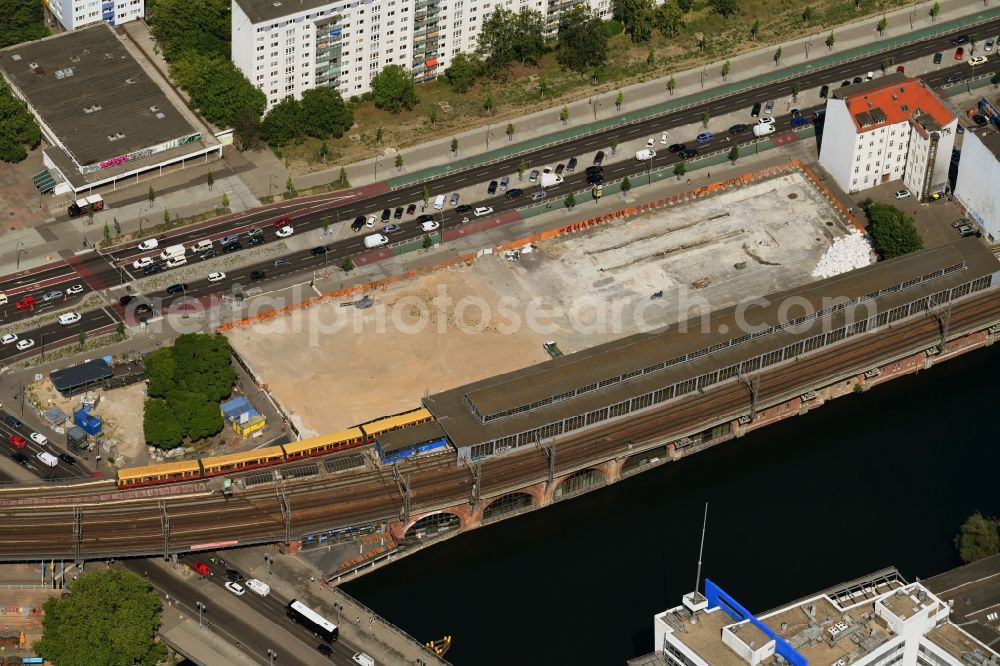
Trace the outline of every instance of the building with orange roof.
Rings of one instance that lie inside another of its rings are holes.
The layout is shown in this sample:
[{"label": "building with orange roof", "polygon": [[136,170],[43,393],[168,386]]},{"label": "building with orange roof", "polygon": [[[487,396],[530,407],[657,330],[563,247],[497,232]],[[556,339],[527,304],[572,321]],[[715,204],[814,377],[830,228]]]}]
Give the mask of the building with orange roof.
[{"label": "building with orange roof", "polygon": [[949,163],[957,126],[957,118],[922,80],[909,78],[901,73],[893,73],[874,80],[841,88],[828,99],[821,141],[820,162],[844,191],[854,193],[899,179],[911,194],[925,201],[932,193],[944,191],[947,184]]}]

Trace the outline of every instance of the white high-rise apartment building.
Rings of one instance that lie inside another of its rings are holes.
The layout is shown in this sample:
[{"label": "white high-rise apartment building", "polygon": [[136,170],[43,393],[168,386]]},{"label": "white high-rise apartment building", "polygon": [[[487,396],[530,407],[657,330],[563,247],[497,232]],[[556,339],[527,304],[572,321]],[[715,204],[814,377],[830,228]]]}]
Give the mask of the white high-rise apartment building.
[{"label": "white high-rise apartment building", "polygon": [[144,14],[144,0],[42,0],[45,7],[60,24],[67,30],[73,30],[88,25],[103,21],[112,26],[142,18]]},{"label": "white high-rise apartment building", "polygon": [[[303,91],[321,85],[333,86],[346,98],[370,91],[372,78],[386,65],[400,65],[412,72],[415,82],[431,79],[441,74],[456,53],[474,51],[483,20],[499,6],[516,12],[525,7],[545,14],[550,34],[554,34],[560,12],[573,8],[575,0],[340,0],[235,0],[232,9],[232,59],[250,81],[267,94],[269,108],[287,96],[300,97]],[[611,0],[591,0],[590,5],[605,19],[611,15]]]},{"label": "white high-rise apartment building", "polygon": [[872,81],[841,88],[828,99],[821,144],[820,162],[845,192],[854,193],[888,182],[901,179],[911,194],[925,200],[934,193],[943,191],[947,183],[949,164],[958,120],[920,79],[910,79],[897,72]]}]

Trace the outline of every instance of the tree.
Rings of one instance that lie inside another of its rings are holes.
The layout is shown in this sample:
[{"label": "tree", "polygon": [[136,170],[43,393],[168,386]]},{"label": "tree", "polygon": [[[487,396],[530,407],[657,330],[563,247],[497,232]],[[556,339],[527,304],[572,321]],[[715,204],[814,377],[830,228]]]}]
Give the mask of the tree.
[{"label": "tree", "polygon": [[230,54],[231,24],[230,4],[224,0],[203,0],[193,3],[182,0],[157,0],[151,22],[151,30],[162,53],[168,62],[173,62],[185,53],[198,53],[208,57],[221,57],[228,58]]},{"label": "tree", "polygon": [[228,208],[230,204],[230,201],[227,194],[224,192],[222,196],[221,203],[223,208]]},{"label": "tree", "polygon": [[472,87],[483,70],[482,62],[477,54],[461,52],[452,57],[451,65],[445,71],[445,76],[454,92],[459,93],[468,92]]},{"label": "tree", "polygon": [[775,65],[779,65],[782,54],[782,48],[780,45],[774,53],[773,58]]},{"label": "tree", "polygon": [[608,36],[600,19],[591,11],[582,5],[568,12],[563,12],[559,18],[559,46],[556,52],[556,61],[562,67],[580,73],[599,67],[608,60]]},{"label": "tree", "polygon": [[394,160],[395,166],[400,172],[404,163],[404,159],[400,153],[397,153]]},{"label": "tree", "polygon": [[375,140],[376,144],[381,145],[383,138],[383,127],[377,127],[375,135]]},{"label": "tree", "polygon": [[412,109],[418,102],[412,75],[408,70],[399,65],[387,65],[372,80],[371,84],[373,99],[376,107],[384,109],[392,113],[398,113],[403,110]]},{"label": "tree", "polygon": [[884,75],[888,69],[891,65],[890,59],[884,57],[880,63],[880,69]]},{"label": "tree", "polygon": [[560,119],[564,126],[567,124],[569,117],[569,113],[568,106],[564,106],[559,115]]},{"label": "tree", "polygon": [[647,54],[646,65],[651,68],[655,63],[655,51],[650,47]]},{"label": "tree", "polygon": [[125,326],[123,321],[120,320],[116,323],[115,328],[116,336],[121,340],[125,338]]},{"label": "tree", "polygon": [[826,46],[827,45],[828,49],[832,50],[836,40],[833,31],[831,31],[825,41]]},{"label": "tree", "polygon": [[[300,118],[302,125],[302,130],[305,135],[321,139],[342,137],[354,124],[354,117],[351,109],[337,90],[327,85],[306,90],[302,93]],[[381,143],[381,138],[377,132],[377,141]]]},{"label": "tree", "polygon": [[213,189],[214,183],[214,176],[213,171],[209,170],[206,177],[207,186],[210,191]]},{"label": "tree", "polygon": [[523,180],[524,174],[528,167],[528,164],[522,159],[518,165],[518,172],[519,180]]},{"label": "tree", "polygon": [[82,329],[78,331],[78,342],[80,347],[83,348],[85,344],[86,340],[86,332]]},{"label": "tree", "polygon": [[710,121],[710,115],[707,109],[702,113],[702,123],[704,128],[707,129]]},{"label": "tree", "polygon": [[296,189],[292,177],[289,175],[286,181],[286,197],[294,196],[296,193]]},{"label": "tree", "polygon": [[545,27],[545,20],[541,13],[525,8],[515,13],[503,7],[498,7],[484,19],[479,35],[477,51],[483,62],[486,70],[499,74],[506,70],[507,66],[516,61],[523,63],[535,62],[545,51],[544,35]]},{"label": "tree", "polygon": [[721,72],[724,81],[726,80],[731,70],[731,62],[727,59],[724,63]]},{"label": "tree", "polygon": [[450,149],[453,154],[453,155],[457,157],[458,148],[459,146],[457,138],[452,138]]},{"label": "tree", "polygon": [[728,17],[736,12],[738,4],[738,0],[709,0],[709,6],[711,6],[714,11],[725,17]]},{"label": "tree", "polygon": [[0,77],[0,160],[7,162],[19,162],[27,157],[26,147],[32,149],[38,146],[41,140],[41,131],[25,102],[13,96],[6,82]]},{"label": "tree", "polygon": [[808,24],[812,22],[816,15],[815,10],[813,10],[811,6],[807,6],[802,13],[802,19],[804,23]]},{"label": "tree", "polygon": [[760,22],[758,18],[755,18],[750,30],[751,37],[756,40],[758,38],[760,29]]},{"label": "tree", "polygon": [[346,273],[349,272],[355,268],[355,264],[353,263],[352,258],[349,256],[344,258],[341,265],[342,270]]},{"label": "tree", "polygon": [[884,33],[887,27],[887,19],[885,15],[878,21],[877,26],[877,30],[880,35],[884,35]]},{"label": "tree", "polygon": [[612,154],[616,154],[616,150],[619,144],[619,138],[620,137],[616,136],[611,139],[610,143],[610,147],[612,152]]},{"label": "tree", "polygon": [[422,244],[422,249],[430,249],[434,244],[429,234],[424,234]]},{"label": "tree", "polygon": [[422,197],[425,207],[428,203],[430,198],[430,191],[428,186],[424,185],[422,192]]},{"label": "tree", "polygon": [[929,15],[931,16],[932,22],[936,21],[936,17],[940,14],[941,10],[940,4],[937,2],[935,2],[929,11]]},{"label": "tree", "polygon": [[669,94],[672,96],[676,87],[676,81],[672,75],[666,80],[666,88]]},{"label": "tree", "polygon": [[191,103],[209,122],[219,126],[232,126],[237,129],[242,141],[252,142],[254,138],[253,129],[262,116],[267,105],[267,98],[264,92],[255,87],[229,59],[226,45],[226,57],[202,52],[187,51],[170,64],[170,72],[172,76],[191,98]]},{"label": "tree", "polygon": [[108,569],[82,575],[69,583],[70,595],[50,597],[43,605],[43,636],[31,647],[44,659],[58,666],[89,666],[93,665],[128,666],[135,664],[154,666],[165,656],[165,648],[155,640],[162,608],[160,597],[147,581],[126,570]]},{"label": "tree", "polygon": [[0,48],[40,39],[49,35],[50,31],[46,28],[42,4],[23,0],[0,0],[0,15],[4,19],[0,34]]},{"label": "tree", "polygon": [[575,193],[571,192],[566,195],[564,199],[564,204],[566,208],[571,209],[576,205]]},{"label": "tree", "polygon": [[170,214],[168,209],[165,209],[163,215],[163,220],[165,225],[169,225],[170,221]]},{"label": "tree", "polygon": [[738,145],[733,145],[728,154],[728,159],[735,165],[739,157],[740,152]]},{"label": "tree", "polygon": [[876,250],[886,259],[906,254],[923,248],[923,242],[917,231],[912,218],[896,207],[886,204],[866,202],[862,207],[868,219],[868,230]]},{"label": "tree", "polygon": [[703,54],[707,45],[707,39],[706,35],[702,33],[698,37],[698,46],[700,50]]},{"label": "tree", "polygon": [[325,162],[330,158],[331,152],[329,148],[328,143],[324,140],[321,144],[317,152],[317,156],[320,161]]},{"label": "tree", "polygon": [[494,102],[492,96],[488,93],[483,100],[483,109],[491,114],[494,108]]},{"label": "tree", "polygon": [[978,511],[965,520],[955,538],[955,545],[963,562],[969,563],[996,554],[1000,551],[1000,535],[995,521],[985,518]]},{"label": "tree", "polygon": [[436,124],[438,117],[437,108],[432,107],[429,113],[429,119],[432,126]]},{"label": "tree", "polygon": [[621,190],[624,195],[627,195],[628,191],[630,190],[632,186],[629,178],[626,175],[621,182],[620,187]]},{"label": "tree", "polygon": [[149,185],[147,197],[148,201],[151,206],[155,204],[156,194],[154,188]]},{"label": "tree", "polygon": [[302,105],[293,97],[289,95],[272,107],[264,118],[261,127],[262,137],[267,144],[273,147],[282,147],[295,140],[300,138],[303,124],[302,117]]},{"label": "tree", "polygon": [[801,85],[798,81],[794,81],[792,88],[792,93],[793,101],[796,101],[801,91]]},{"label": "tree", "polygon": [[347,168],[341,167],[338,177],[338,184],[343,187],[348,186],[348,177],[346,169]]},{"label": "tree", "polygon": [[515,127],[512,123],[508,123],[505,132],[508,137],[508,139],[510,142],[515,131]]},{"label": "tree", "polygon": [[622,91],[618,91],[615,102],[616,108],[620,111],[623,104],[624,99],[624,95]]},{"label": "tree", "polygon": [[680,161],[675,164],[673,171],[674,175],[679,179],[683,177],[687,170],[686,165],[684,161]]},{"label": "tree", "polygon": [[1000,72],[997,72],[992,75],[990,79],[990,82],[996,87],[1000,86]]},{"label": "tree", "polygon": [[677,4],[683,13],[687,13],[691,11],[695,0],[677,0]]},{"label": "tree", "polygon": [[244,108],[238,112],[233,124],[236,145],[239,150],[257,150],[260,146],[260,117],[251,109]]},{"label": "tree", "polygon": [[653,0],[614,0],[613,6],[614,12],[614,17],[623,23],[625,27],[625,32],[630,36],[632,43],[640,43],[648,41],[651,37],[654,26],[654,17],[656,10]]},{"label": "tree", "polygon": [[106,221],[103,227],[103,241],[105,246],[110,245],[111,241],[111,232],[109,224]]},{"label": "tree", "polygon": [[656,28],[664,37],[670,38],[675,37],[680,34],[684,27],[684,21],[683,17],[684,11],[675,0],[668,0],[656,8],[653,20]]}]

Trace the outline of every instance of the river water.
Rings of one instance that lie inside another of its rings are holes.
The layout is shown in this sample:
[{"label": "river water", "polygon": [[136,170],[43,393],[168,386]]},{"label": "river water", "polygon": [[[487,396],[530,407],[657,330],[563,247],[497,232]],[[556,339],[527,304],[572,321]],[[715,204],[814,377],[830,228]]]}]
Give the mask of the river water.
[{"label": "river water", "polygon": [[454,636],[449,662],[463,666],[527,664],[623,664],[626,659],[652,651],[652,615],[676,604],[694,587],[703,507],[710,503],[703,572],[752,611],[759,612],[892,564],[908,579],[930,576],[959,564],[952,542],[958,526],[973,510],[1000,515],[997,480],[1000,458],[995,416],[1000,408],[1000,347],[970,353],[915,376],[894,380],[865,394],[842,397],[805,416],[793,418],[704,452],[572,500],[461,535],[344,586],[347,591],[421,641]]}]

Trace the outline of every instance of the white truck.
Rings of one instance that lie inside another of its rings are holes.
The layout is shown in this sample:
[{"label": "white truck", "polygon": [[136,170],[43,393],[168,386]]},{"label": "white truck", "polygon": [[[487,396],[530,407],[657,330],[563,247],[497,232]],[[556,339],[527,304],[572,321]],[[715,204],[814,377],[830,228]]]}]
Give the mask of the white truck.
[{"label": "white truck", "polygon": [[639,161],[644,161],[652,159],[656,156],[656,152],[650,149],[643,149],[636,152],[635,159]]},{"label": "white truck", "polygon": [[176,245],[172,245],[166,248],[161,252],[160,257],[161,260],[166,261],[177,257],[184,256],[186,251],[184,244],[178,244]]},{"label": "white truck", "polygon": [[369,249],[380,247],[389,243],[389,239],[384,234],[374,234],[364,237],[364,246]]},{"label": "white truck", "polygon": [[563,183],[563,177],[555,173],[550,167],[546,167],[541,174],[539,183],[542,189],[544,189]]},{"label": "white truck", "polygon": [[768,123],[764,123],[762,124],[757,124],[753,126],[753,133],[755,137],[761,137],[770,135],[775,133],[776,129],[774,124]]}]

